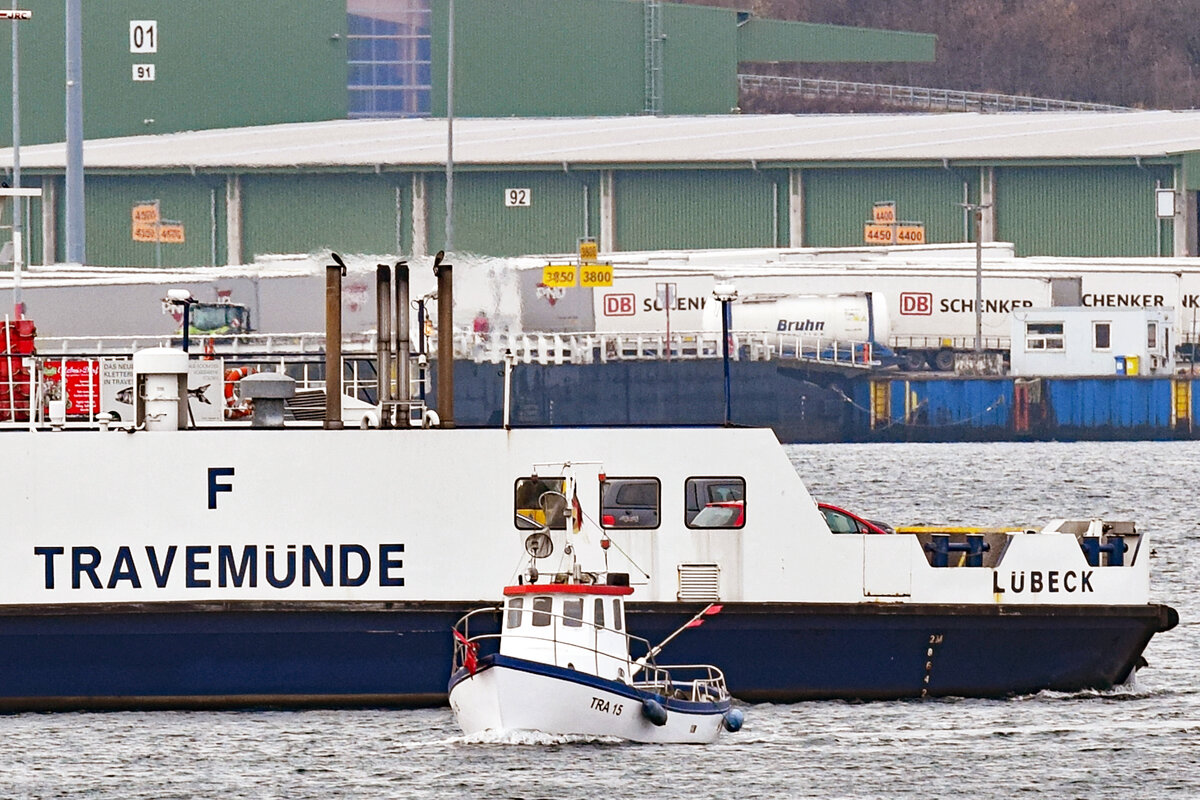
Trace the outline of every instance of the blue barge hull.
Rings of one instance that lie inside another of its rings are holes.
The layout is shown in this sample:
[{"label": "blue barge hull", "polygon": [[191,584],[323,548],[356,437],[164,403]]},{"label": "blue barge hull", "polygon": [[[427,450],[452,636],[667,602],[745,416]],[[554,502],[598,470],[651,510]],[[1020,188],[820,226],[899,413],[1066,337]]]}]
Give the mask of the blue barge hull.
[{"label": "blue barge hull", "polygon": [[[737,361],[731,365],[731,409],[735,424],[772,428],[781,442],[1089,440],[1200,438],[1200,376],[1158,377],[1117,376],[1092,378],[1052,377],[1033,379],[960,377],[925,373],[906,375],[887,370],[864,373],[775,362]],[[592,364],[518,365],[513,372],[512,421],[515,426],[579,426],[712,425],[724,422],[723,364],[711,360],[625,361]],[[455,366],[455,416],[459,425],[499,427],[504,400],[502,370],[496,365],[458,361]]]},{"label": "blue barge hull", "polygon": [[[0,710],[183,708],[424,706],[444,704],[451,660],[453,622],[476,604],[243,604],[9,608],[0,614]],[[743,700],[785,702],[816,698],[877,699],[929,696],[1003,696],[1045,689],[1109,688],[1127,679],[1153,634],[1175,626],[1175,611],[1160,605],[1128,607],[986,607],[891,604],[832,605],[731,603],[702,627],[688,630],[668,647],[671,662],[716,662],[725,671],[732,693]],[[649,603],[629,606],[629,628],[649,641],[659,641],[689,619],[700,606]]]}]

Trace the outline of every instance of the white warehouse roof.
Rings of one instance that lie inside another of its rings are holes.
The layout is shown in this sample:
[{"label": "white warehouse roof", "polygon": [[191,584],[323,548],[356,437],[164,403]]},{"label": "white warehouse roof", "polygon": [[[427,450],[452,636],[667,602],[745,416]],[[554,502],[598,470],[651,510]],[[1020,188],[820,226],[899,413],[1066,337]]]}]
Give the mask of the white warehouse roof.
[{"label": "white warehouse roof", "polygon": [[[454,154],[456,165],[563,165],[786,163],[837,161],[979,160],[1153,158],[1200,150],[1200,111],[1140,111],[1125,113],[990,113],[805,115],[732,115],[693,117],[650,117],[458,119],[454,126]],[[445,163],[447,123],[444,119],[370,119],[299,123],[86,141],[83,160],[87,169],[257,169],[344,167],[431,167]],[[66,165],[64,144],[23,146],[20,157],[24,168],[60,170]],[[1,149],[0,167],[11,166],[12,149]]]}]

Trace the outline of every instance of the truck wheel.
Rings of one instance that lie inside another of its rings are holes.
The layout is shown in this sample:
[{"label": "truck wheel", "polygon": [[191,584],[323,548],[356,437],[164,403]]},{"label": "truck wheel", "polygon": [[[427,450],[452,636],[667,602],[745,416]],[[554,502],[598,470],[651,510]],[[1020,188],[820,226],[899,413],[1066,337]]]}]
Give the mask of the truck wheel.
[{"label": "truck wheel", "polygon": [[951,349],[941,349],[935,354],[933,362],[934,367],[940,371],[953,371],[955,360],[955,352]]},{"label": "truck wheel", "polygon": [[926,352],[918,350],[907,350],[902,354],[903,364],[904,368],[909,371],[919,371],[925,369],[927,364]]}]

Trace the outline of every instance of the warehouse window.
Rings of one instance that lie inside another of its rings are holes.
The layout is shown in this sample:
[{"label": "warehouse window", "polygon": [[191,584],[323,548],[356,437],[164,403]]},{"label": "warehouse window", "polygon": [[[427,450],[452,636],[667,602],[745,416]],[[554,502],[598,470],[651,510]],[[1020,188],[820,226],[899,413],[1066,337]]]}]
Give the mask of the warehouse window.
[{"label": "warehouse window", "polygon": [[398,117],[429,116],[431,112],[431,45],[429,0],[347,0],[348,34],[347,40],[349,117]]},{"label": "warehouse window", "polygon": [[1027,322],[1026,327],[1026,351],[1064,350],[1063,323],[1059,322]]},{"label": "warehouse window", "polygon": [[1095,350],[1111,350],[1111,322],[1093,322],[1093,341]]}]

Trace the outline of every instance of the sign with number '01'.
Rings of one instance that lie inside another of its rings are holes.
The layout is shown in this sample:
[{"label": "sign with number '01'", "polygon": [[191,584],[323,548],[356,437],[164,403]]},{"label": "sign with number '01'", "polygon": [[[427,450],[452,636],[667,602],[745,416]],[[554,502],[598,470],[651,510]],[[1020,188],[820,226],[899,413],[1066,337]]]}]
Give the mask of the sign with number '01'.
[{"label": "sign with number '01'", "polygon": [[131,20],[129,24],[129,37],[130,53],[156,53],[158,41],[156,20]]}]

